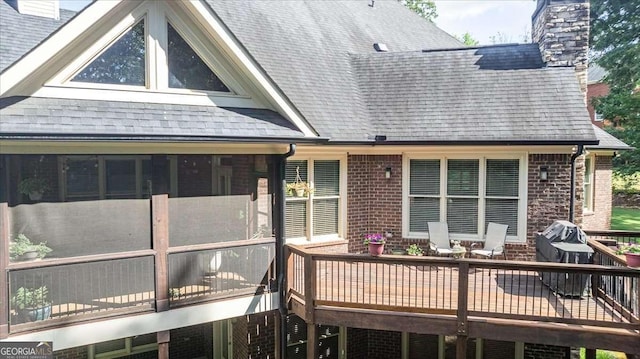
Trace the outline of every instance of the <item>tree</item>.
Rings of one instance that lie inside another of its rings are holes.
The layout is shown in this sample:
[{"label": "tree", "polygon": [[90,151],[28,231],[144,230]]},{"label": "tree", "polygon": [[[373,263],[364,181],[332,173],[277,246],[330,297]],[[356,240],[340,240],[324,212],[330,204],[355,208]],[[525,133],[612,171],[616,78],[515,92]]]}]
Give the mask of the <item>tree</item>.
[{"label": "tree", "polygon": [[422,17],[432,22],[437,16],[435,3],[431,0],[401,0],[402,4]]},{"label": "tree", "polygon": [[[633,147],[640,148],[640,2],[636,1],[604,0],[592,0],[590,14],[592,26],[590,36],[591,51],[595,56],[595,62],[606,70],[605,82],[609,85],[610,90],[609,95],[593,100],[596,111],[612,121],[607,130]],[[614,162],[615,170],[624,173],[631,173],[640,171],[640,151],[625,151]]]},{"label": "tree", "polygon": [[457,39],[465,45],[468,46],[475,46],[479,45],[479,41],[473,38],[471,34],[469,32],[465,32],[462,36],[455,35],[456,40]]}]

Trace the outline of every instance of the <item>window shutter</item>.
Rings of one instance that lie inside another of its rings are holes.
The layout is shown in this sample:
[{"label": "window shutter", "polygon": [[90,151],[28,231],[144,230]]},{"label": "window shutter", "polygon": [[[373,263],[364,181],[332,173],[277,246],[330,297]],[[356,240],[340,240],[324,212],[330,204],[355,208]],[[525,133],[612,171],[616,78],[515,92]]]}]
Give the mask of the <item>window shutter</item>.
[{"label": "window shutter", "polygon": [[519,183],[519,160],[515,159],[488,159],[486,162],[486,193],[485,216],[485,223],[494,222],[509,225],[507,235],[517,235],[518,223]]},{"label": "window shutter", "polygon": [[409,225],[410,232],[428,232],[427,223],[431,221],[439,221],[440,217],[440,160],[410,160],[409,190],[410,192]]}]

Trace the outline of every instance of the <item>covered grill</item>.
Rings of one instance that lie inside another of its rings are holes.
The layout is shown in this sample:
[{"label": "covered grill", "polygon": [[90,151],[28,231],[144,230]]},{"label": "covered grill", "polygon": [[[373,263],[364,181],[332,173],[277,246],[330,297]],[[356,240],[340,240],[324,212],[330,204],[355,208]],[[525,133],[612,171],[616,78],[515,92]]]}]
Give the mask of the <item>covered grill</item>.
[{"label": "covered grill", "polygon": [[[587,243],[587,238],[585,233],[573,223],[566,221],[559,220],[554,223],[536,236],[536,256],[538,262],[547,262],[581,264],[591,264],[594,251]],[[557,293],[566,296],[587,296],[589,292],[591,275],[586,274],[554,272],[543,272],[539,274],[544,284]]]}]

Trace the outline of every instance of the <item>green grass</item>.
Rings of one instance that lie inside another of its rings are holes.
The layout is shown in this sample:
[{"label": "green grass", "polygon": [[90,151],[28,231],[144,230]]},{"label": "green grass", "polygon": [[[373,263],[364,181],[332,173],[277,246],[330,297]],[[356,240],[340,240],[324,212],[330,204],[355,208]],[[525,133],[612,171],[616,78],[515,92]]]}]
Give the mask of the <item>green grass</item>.
[{"label": "green grass", "polygon": [[[596,353],[596,359],[615,359],[620,357],[610,352],[602,350],[597,350]],[[583,359],[585,358],[585,350],[583,347],[580,351],[580,358]]]},{"label": "green grass", "polygon": [[611,225],[611,230],[621,230],[640,231],[640,209],[618,208],[613,208],[612,212]]}]

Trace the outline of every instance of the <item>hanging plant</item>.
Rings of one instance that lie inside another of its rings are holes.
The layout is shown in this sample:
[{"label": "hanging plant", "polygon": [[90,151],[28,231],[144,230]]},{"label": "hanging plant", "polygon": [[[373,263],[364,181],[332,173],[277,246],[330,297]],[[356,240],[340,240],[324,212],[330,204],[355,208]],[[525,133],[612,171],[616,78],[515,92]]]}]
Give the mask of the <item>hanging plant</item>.
[{"label": "hanging plant", "polygon": [[286,192],[288,196],[305,197],[309,196],[309,194],[313,192],[312,185],[311,187],[307,181],[303,181],[299,173],[299,167],[296,167],[296,177],[294,183],[287,183],[286,188]]}]

